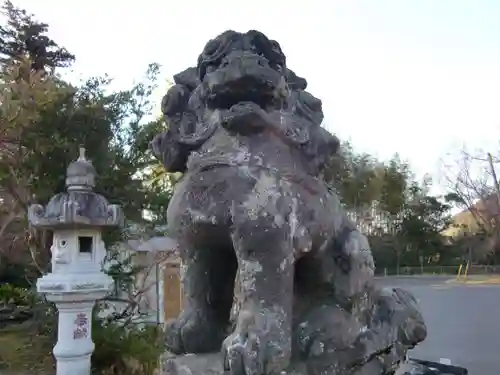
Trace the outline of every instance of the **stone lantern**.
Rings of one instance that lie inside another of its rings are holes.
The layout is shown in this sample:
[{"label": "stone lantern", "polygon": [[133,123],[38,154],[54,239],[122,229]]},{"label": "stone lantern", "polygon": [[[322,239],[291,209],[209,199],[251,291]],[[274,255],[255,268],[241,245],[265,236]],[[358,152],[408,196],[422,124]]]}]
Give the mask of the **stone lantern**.
[{"label": "stone lantern", "polygon": [[92,310],[96,301],[104,297],[113,288],[113,279],[102,271],[102,264],[106,255],[106,251],[101,232],[103,228],[120,226],[124,223],[122,211],[119,205],[110,205],[104,197],[94,192],[96,173],[92,163],[85,158],[85,149],[80,148],[80,157],[68,166],[66,180],[67,191],[54,195],[45,208],[41,205],[35,204],[29,207],[28,216],[29,222],[36,228],[49,230],[53,232],[51,251],[52,255],[52,270],[37,281],[37,292],[45,294],[48,300],[54,302],[59,312],[58,331],[58,340],[53,352],[57,365],[57,375],[90,375],[90,359],[94,349],[91,333]]}]

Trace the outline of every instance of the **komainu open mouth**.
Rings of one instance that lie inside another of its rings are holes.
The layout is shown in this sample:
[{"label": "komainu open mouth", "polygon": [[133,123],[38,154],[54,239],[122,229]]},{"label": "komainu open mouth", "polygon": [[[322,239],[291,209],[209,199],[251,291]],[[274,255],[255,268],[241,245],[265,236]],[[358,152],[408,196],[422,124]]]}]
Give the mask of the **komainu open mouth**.
[{"label": "komainu open mouth", "polygon": [[[250,102],[254,103],[264,110],[268,110],[277,107],[279,97],[277,89],[276,79],[271,79],[276,72],[270,69],[266,69],[257,74],[243,74],[236,78],[234,76],[240,74],[231,74],[227,73],[225,67],[216,71],[221,75],[207,78],[211,81],[207,85],[207,92],[206,103],[209,109],[217,109],[228,110],[237,104],[243,102]],[[274,74],[263,74],[270,72]]]},{"label": "komainu open mouth", "polygon": [[237,92],[229,91],[210,95],[207,101],[208,107],[212,109],[223,109],[228,110],[238,104],[251,102],[254,103],[264,110],[268,110],[274,108],[276,103],[275,97],[272,93],[268,93],[260,91],[252,91],[247,91]]}]

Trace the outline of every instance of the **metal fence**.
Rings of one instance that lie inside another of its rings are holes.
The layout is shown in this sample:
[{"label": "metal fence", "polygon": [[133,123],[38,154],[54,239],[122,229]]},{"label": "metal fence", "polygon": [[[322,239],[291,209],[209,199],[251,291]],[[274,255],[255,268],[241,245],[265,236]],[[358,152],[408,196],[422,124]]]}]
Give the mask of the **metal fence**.
[{"label": "metal fence", "polygon": [[[390,268],[376,268],[376,275],[380,276],[387,275],[436,275],[457,275],[460,265],[456,266],[430,266],[422,267],[418,266],[410,267]],[[500,274],[500,265],[471,265],[468,270],[468,275],[477,275]]]}]

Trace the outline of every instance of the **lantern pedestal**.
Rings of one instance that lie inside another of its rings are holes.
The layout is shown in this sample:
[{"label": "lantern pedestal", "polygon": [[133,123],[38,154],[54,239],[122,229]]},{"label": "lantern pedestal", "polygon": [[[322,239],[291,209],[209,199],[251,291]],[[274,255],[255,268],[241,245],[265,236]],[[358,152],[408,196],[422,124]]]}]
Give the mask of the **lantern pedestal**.
[{"label": "lantern pedestal", "polygon": [[94,344],[91,338],[92,322],[92,311],[96,302],[108,294],[113,284],[113,279],[102,273],[83,273],[78,275],[48,274],[38,280],[37,285],[38,291],[44,293],[49,301],[54,302],[58,311],[58,339],[53,351],[57,366],[57,375],[89,375],[91,370],[91,356],[94,350]]}]

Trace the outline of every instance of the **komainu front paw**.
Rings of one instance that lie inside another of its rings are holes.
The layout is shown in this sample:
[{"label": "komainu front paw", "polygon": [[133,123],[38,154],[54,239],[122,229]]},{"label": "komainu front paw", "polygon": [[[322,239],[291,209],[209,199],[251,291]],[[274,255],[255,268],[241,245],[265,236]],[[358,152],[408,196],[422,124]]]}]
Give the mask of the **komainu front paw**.
[{"label": "komainu front paw", "polygon": [[166,345],[168,350],[175,354],[196,353],[203,353],[212,352],[220,350],[221,345],[226,333],[226,325],[222,323],[210,319],[201,312],[197,311],[185,311],[175,320],[167,323],[166,328]]},{"label": "komainu front paw", "polygon": [[224,369],[232,375],[263,375],[264,373],[265,349],[267,345],[265,338],[262,334],[253,332],[246,334],[234,333],[225,339],[223,345]]},{"label": "komainu front paw", "polygon": [[291,339],[287,333],[283,332],[278,320],[272,318],[265,313],[250,314],[241,310],[237,328],[233,333],[224,340],[222,349],[224,369],[232,375],[251,375],[280,374],[289,364],[291,352]]}]

